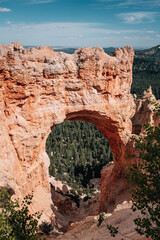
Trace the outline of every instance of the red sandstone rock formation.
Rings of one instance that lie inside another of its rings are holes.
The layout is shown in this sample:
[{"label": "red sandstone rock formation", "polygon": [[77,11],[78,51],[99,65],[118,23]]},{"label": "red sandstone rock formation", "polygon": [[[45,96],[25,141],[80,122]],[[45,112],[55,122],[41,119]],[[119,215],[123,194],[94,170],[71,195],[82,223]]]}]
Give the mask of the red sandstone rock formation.
[{"label": "red sandstone rock formation", "polygon": [[[122,49],[116,50],[113,57],[106,54],[101,47],[80,49],[71,55],[64,53],[56,53],[49,47],[38,47],[27,50],[20,43],[16,42],[6,46],[0,45],[0,116],[1,121],[0,128],[0,185],[12,188],[15,192],[15,196],[23,196],[34,190],[33,211],[44,209],[44,217],[53,215],[50,208],[51,202],[48,171],[49,159],[45,151],[45,146],[46,140],[53,127],[57,124],[67,120],[80,120],[89,122],[95,124],[109,141],[114,155],[114,167],[109,174],[103,169],[101,182],[102,186],[102,192],[100,208],[104,210],[106,209],[108,202],[114,202],[117,194],[121,192],[127,185],[127,181],[123,177],[125,165],[129,163],[126,159],[126,152],[130,151],[134,147],[131,141],[132,131],[132,123],[131,119],[135,115],[136,106],[130,91],[132,80],[132,67],[134,52],[132,48],[127,46]],[[123,179],[117,187],[117,179]],[[134,128],[136,128],[136,116],[134,119]],[[140,120],[141,124],[144,120]]]}]

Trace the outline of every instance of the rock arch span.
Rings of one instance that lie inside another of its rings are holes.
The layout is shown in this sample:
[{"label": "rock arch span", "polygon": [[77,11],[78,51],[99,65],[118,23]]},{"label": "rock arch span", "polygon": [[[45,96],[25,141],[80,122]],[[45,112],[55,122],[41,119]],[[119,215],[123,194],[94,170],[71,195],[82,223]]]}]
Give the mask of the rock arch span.
[{"label": "rock arch span", "polygon": [[[23,196],[29,192],[34,191],[33,210],[39,210],[44,209],[44,217],[52,215],[51,207],[50,188],[48,178],[48,172],[49,160],[45,150],[45,146],[46,140],[53,126],[66,120],[77,120],[86,121],[95,124],[100,131],[106,136],[110,143],[114,156],[115,167],[111,172],[112,183],[121,172],[121,176],[126,163],[126,159],[125,155],[131,140],[132,126],[131,118],[134,116],[136,108],[133,97],[130,93],[132,78],[132,66],[134,54],[132,47],[126,47],[116,50],[113,57],[106,54],[101,47],[79,49],[72,55],[54,52],[51,47],[38,47],[29,49],[24,49],[20,43],[16,42],[6,46],[0,44],[0,113],[1,117],[0,132],[0,185],[11,188],[16,192],[15,196]],[[113,200],[117,191],[115,184],[109,185],[106,181],[106,176],[103,171],[101,182],[102,186],[101,209],[105,209],[107,202]]]}]

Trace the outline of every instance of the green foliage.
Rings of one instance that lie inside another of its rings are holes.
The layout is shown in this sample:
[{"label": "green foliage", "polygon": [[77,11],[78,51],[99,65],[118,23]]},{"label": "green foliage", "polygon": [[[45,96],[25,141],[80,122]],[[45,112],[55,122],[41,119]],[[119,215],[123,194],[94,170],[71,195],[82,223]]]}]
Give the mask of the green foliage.
[{"label": "green foliage", "polygon": [[[118,234],[123,237],[125,237],[125,239],[136,240],[130,237],[128,237],[123,234],[119,232],[119,228],[118,227],[114,227],[111,225],[107,225],[107,227],[112,237],[114,237]],[[124,240],[122,237],[121,240]]]},{"label": "green foliage", "polygon": [[101,212],[98,217],[98,222],[97,226],[100,227],[103,221],[104,221],[105,213],[103,212]]},{"label": "green foliage", "polygon": [[108,142],[104,136],[99,132],[95,126],[91,124],[78,121],[74,122],[69,121],[65,121],[64,123],[55,126],[53,130],[49,136],[46,143],[46,151],[48,154],[51,161],[50,168],[49,170],[51,175],[73,187],[78,195],[82,195],[82,193],[92,195],[94,191],[90,185],[90,179],[95,178],[99,178],[101,169],[105,165],[109,162],[113,160],[113,155],[110,147]]},{"label": "green foliage", "polygon": [[3,240],[15,240],[15,238],[13,237],[11,237],[12,229],[11,227],[5,219],[4,220],[2,214],[0,214],[0,239]]},{"label": "green foliage", "polygon": [[47,235],[51,234],[50,233],[53,229],[52,224],[44,221],[39,225],[39,229],[44,233]]},{"label": "green foliage", "polygon": [[112,237],[114,237],[118,234],[119,230],[118,232],[118,227],[116,228],[110,225],[107,225],[108,230],[109,230]]},{"label": "green foliage", "polygon": [[129,168],[128,173],[130,179],[136,186],[132,194],[132,199],[133,203],[132,208],[133,211],[139,210],[141,211],[141,215],[137,217],[134,221],[136,225],[136,231],[141,235],[145,235],[146,237],[150,237],[154,240],[160,239],[160,180],[159,182],[160,176],[160,124],[158,127],[154,127],[148,124],[145,125],[146,136],[143,138],[136,139],[136,146],[139,151],[139,160]]},{"label": "green foliage", "polygon": [[153,102],[154,106],[154,112],[157,114],[155,115],[159,115],[160,117],[160,104],[155,102]]},{"label": "green foliage", "polygon": [[21,203],[17,200],[12,201],[7,191],[1,189],[0,192],[0,206],[1,210],[0,217],[0,239],[3,240],[33,240],[39,239],[37,238],[38,224],[38,220],[36,219],[39,219],[41,215],[40,213],[30,214],[29,215],[29,211],[28,207],[31,203],[32,197],[34,196],[29,194],[25,197]]}]

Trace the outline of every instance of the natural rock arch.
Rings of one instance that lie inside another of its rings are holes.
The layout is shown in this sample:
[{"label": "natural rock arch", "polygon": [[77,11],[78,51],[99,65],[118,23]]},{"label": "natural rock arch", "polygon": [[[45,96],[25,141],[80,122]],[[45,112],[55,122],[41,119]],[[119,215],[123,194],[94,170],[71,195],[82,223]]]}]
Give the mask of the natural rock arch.
[{"label": "natural rock arch", "polygon": [[[123,177],[123,171],[126,164],[126,152],[134,147],[131,143],[132,127],[131,119],[135,113],[136,106],[130,91],[132,80],[132,67],[134,52],[132,48],[127,46],[122,49],[115,50],[114,56],[112,57],[106,54],[101,47],[80,49],[71,55],[64,53],[55,53],[51,47],[38,47],[29,49],[24,49],[20,43],[16,42],[6,46],[0,45],[0,113],[1,117],[0,132],[0,185],[6,187],[12,188],[16,194],[15,196],[23,196],[29,192],[34,191],[34,197],[32,211],[44,209],[44,217],[52,215],[51,206],[50,188],[48,178],[49,159],[45,151],[45,146],[46,140],[53,126],[66,120],[77,120],[86,121],[95,124],[100,131],[106,136],[110,143],[114,156],[114,169],[109,174],[102,170],[102,194],[100,208],[105,209],[109,201],[113,201],[116,194],[121,190],[115,187],[117,177]],[[106,181],[110,176],[110,183]]]}]

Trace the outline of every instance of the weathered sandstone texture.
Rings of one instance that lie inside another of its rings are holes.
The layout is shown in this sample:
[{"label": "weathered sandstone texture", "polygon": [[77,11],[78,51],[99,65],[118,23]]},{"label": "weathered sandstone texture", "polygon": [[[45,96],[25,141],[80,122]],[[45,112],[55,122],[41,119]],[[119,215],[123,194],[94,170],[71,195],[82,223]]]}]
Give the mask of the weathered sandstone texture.
[{"label": "weathered sandstone texture", "polygon": [[136,108],[133,96],[129,93],[132,81],[132,67],[134,52],[132,48],[127,46],[122,49],[115,50],[113,57],[106,54],[101,47],[80,49],[71,55],[64,53],[55,53],[51,47],[39,47],[26,50],[20,43],[16,42],[6,46],[0,45],[0,118],[1,122],[0,127],[0,185],[6,187],[13,189],[15,193],[15,197],[21,197],[33,191],[34,195],[32,210],[44,210],[43,218],[50,217],[52,213],[50,205],[52,204],[50,193],[49,177],[48,173],[49,159],[45,151],[45,146],[46,140],[53,127],[57,124],[67,120],[80,120],[89,122],[95,124],[109,141],[114,155],[114,166],[111,166],[109,172],[103,168],[101,180],[102,190],[100,209],[106,210],[108,202],[115,202],[116,196],[126,187],[128,183],[124,176],[124,169],[130,160],[126,158],[126,153],[133,151],[133,144],[131,139],[132,133],[139,133],[144,120],[141,116],[144,111],[143,105],[146,104],[146,109],[150,109],[147,98],[142,100]]}]

